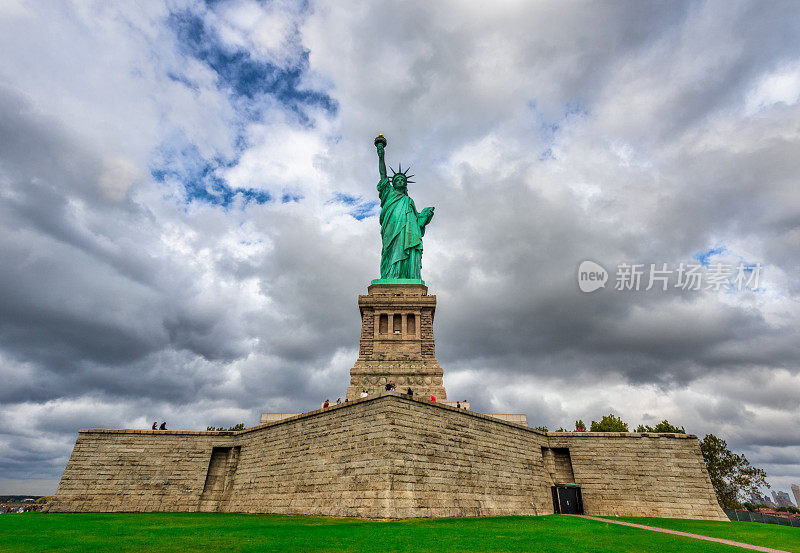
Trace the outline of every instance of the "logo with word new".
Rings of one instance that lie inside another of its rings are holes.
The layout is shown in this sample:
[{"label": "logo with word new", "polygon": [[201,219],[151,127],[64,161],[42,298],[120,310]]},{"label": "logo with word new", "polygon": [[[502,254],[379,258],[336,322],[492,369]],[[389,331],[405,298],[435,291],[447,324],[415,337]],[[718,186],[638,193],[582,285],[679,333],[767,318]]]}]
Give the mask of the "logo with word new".
[{"label": "logo with word new", "polygon": [[578,272],[578,284],[581,291],[585,293],[590,293],[600,288],[604,288],[608,278],[608,273],[604,267],[590,260],[585,260],[579,265]]},{"label": "logo with word new", "polygon": [[[722,263],[717,263],[705,265],[700,263],[679,263],[675,269],[668,263],[650,263],[648,272],[647,264],[622,262],[617,265],[612,287],[614,291],[666,291],[670,290],[691,291],[711,291],[732,293],[748,291],[753,292],[764,292],[759,283],[763,269],[760,263],[750,263],[740,262],[738,266]],[[578,270],[578,282],[580,290],[586,294],[606,286],[609,274],[604,267],[594,261],[586,260],[580,263]]]}]

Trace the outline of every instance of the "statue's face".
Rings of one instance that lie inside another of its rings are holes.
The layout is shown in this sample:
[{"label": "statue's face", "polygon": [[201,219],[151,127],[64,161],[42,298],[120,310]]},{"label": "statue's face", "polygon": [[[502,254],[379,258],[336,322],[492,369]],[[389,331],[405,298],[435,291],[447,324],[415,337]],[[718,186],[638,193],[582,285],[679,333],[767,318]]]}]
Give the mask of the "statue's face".
[{"label": "statue's face", "polygon": [[406,177],[402,174],[398,173],[394,176],[392,180],[392,184],[395,189],[402,189],[407,187]]}]

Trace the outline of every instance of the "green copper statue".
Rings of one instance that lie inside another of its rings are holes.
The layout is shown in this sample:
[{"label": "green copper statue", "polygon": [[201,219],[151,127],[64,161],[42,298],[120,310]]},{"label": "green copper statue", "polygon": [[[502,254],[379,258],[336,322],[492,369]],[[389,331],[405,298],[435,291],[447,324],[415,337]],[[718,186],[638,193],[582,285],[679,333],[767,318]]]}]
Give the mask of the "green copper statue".
[{"label": "green copper statue", "polygon": [[407,175],[398,164],[398,172],[393,171],[392,179],[388,179],[384,157],[384,152],[387,142],[382,133],[375,140],[379,162],[380,181],[377,186],[381,204],[380,221],[382,238],[381,279],[421,279],[422,240],[426,225],[433,219],[434,207],[428,207],[418,212],[412,198],[408,196],[407,183],[414,183],[408,179],[414,175]]}]

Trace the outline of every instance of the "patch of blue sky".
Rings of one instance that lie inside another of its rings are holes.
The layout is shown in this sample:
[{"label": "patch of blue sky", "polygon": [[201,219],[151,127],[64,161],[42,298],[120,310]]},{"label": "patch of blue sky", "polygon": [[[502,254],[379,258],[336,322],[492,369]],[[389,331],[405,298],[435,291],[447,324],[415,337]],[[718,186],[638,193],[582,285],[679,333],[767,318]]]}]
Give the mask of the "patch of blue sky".
[{"label": "patch of blue sky", "polygon": [[[334,99],[322,90],[315,90],[304,87],[304,75],[308,68],[308,51],[304,50],[292,66],[284,67],[256,58],[244,49],[226,45],[220,38],[213,25],[209,25],[201,14],[186,9],[170,13],[168,23],[177,39],[179,49],[184,55],[201,61],[217,74],[217,88],[225,92],[237,115],[232,122],[234,154],[227,159],[202,159],[193,145],[164,148],[157,153],[158,160],[152,164],[152,175],[157,180],[174,179],[184,184],[187,202],[199,201],[227,207],[239,196],[246,202],[264,203],[274,199],[268,192],[255,189],[233,189],[220,175],[220,169],[237,165],[242,152],[249,148],[247,130],[251,123],[264,120],[267,111],[277,109],[293,117],[296,124],[308,127],[315,126],[310,113],[324,112],[334,116],[339,106]],[[179,72],[172,72],[167,77],[197,91],[198,85]],[[286,191],[278,199],[284,203],[300,201],[303,197]],[[207,6],[214,10],[213,2],[206,2]],[[308,9],[300,5],[300,12]]]},{"label": "patch of blue sky", "polygon": [[367,200],[363,198],[342,193],[336,193],[330,202],[341,203],[351,207],[347,213],[359,221],[376,215],[379,204],[378,200]]},{"label": "patch of blue sky", "polygon": [[[720,245],[694,254],[693,258],[710,271],[719,265],[713,258],[724,255],[725,260],[722,266],[728,266],[732,272],[729,277],[730,286],[725,293],[730,294],[744,291],[756,293],[763,293],[766,289],[760,284],[763,274],[764,266],[759,262],[748,261],[734,251]],[[735,281],[742,278],[746,279],[734,286]],[[738,274],[741,269],[741,275]]]},{"label": "patch of blue sky", "polygon": [[350,205],[355,205],[361,201],[359,197],[357,197],[342,193],[338,193],[334,195],[333,201]]},{"label": "patch of blue sky", "polygon": [[[199,14],[187,10],[170,13],[169,24],[178,39],[179,45],[184,54],[191,56],[203,62],[218,74],[220,88],[228,91],[232,97],[232,104],[251,120],[260,119],[262,106],[253,101],[263,96],[274,98],[287,110],[297,115],[299,122],[309,124],[310,120],[305,108],[321,109],[332,115],[339,109],[336,101],[325,92],[303,88],[303,74],[308,68],[308,50],[304,51],[295,65],[291,67],[282,67],[267,61],[254,59],[248,51],[240,49],[233,50],[222,42],[214,29],[210,28]],[[171,78],[180,80],[181,76],[177,75]]]},{"label": "patch of blue sky", "polygon": [[709,266],[711,262],[712,257],[726,253],[727,249],[723,246],[716,246],[718,247],[713,247],[705,251],[698,252],[693,255],[693,258],[699,262],[703,266]]},{"label": "patch of blue sky", "polygon": [[199,91],[199,85],[190,79],[185,75],[170,71],[167,73],[167,77],[171,80],[182,84],[188,88],[195,91],[195,92]]},{"label": "patch of blue sky", "polygon": [[547,148],[538,157],[539,161],[555,160],[556,158],[551,148]]},{"label": "patch of blue sky", "polygon": [[263,204],[273,200],[270,192],[253,188],[231,187],[224,178],[220,176],[219,171],[230,166],[231,162],[224,160],[205,160],[194,145],[189,145],[181,150],[162,148],[159,154],[157,162],[151,167],[150,172],[154,180],[161,183],[171,181],[179,182],[183,186],[185,203],[199,202],[227,208],[236,201],[241,200],[244,205],[251,203]]},{"label": "patch of blue sky", "polygon": [[288,192],[284,192],[281,196],[281,202],[285,204],[286,203],[296,203],[302,200],[304,196],[300,194],[292,193]]},{"label": "patch of blue sky", "polygon": [[353,217],[358,220],[362,220],[376,215],[379,202],[377,201],[367,201],[357,205],[348,213]]},{"label": "patch of blue sky", "polygon": [[564,119],[573,119],[579,117],[584,117],[588,116],[590,112],[587,107],[583,104],[578,102],[570,102],[565,105],[564,114]]},{"label": "patch of blue sky", "polygon": [[[573,119],[580,117],[586,117],[589,113],[588,109],[582,104],[578,103],[569,103],[565,104],[560,116],[554,121],[548,120],[542,112],[538,110],[537,105],[535,101],[530,101],[528,106],[534,116],[534,123],[539,126],[536,130],[542,143],[547,146],[553,145],[556,141],[557,136],[562,127]],[[547,147],[539,157],[539,161],[545,161],[551,159],[555,159],[551,149]]]}]

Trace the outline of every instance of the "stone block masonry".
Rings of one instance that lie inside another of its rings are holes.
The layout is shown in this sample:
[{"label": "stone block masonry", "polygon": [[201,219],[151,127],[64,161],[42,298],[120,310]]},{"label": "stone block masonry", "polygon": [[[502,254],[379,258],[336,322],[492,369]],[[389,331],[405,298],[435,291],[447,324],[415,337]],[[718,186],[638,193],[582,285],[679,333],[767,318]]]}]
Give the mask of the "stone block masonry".
[{"label": "stone block masonry", "polygon": [[368,294],[359,296],[358,301],[362,323],[359,356],[350,372],[351,381],[346,393],[346,398],[351,401],[360,397],[361,392],[365,390],[371,395],[379,393],[391,380],[399,392],[411,387],[416,395],[424,397],[435,396],[438,401],[446,401],[446,393],[443,383],[443,371],[435,357],[433,323],[436,305],[436,295],[428,295],[428,288],[421,284],[373,284],[368,287]]},{"label": "stone block masonry", "polygon": [[571,476],[582,488],[586,515],[663,516],[727,520],[717,503],[694,436],[668,434],[544,433],[510,422],[392,392],[264,424],[241,432],[203,432],[112,430],[81,430],[57,492],[49,506],[50,512],[91,511],[212,511],[386,518],[552,514],[551,485]]},{"label": "stone block masonry", "polygon": [[548,442],[555,451],[566,449],[574,476],[573,482],[581,484],[584,506],[586,514],[600,513],[621,516],[646,516],[672,518],[697,518],[726,521],[719,506],[705,466],[696,436],[683,434],[621,433],[586,433],[548,433]]},{"label": "stone block masonry", "polygon": [[223,510],[237,512],[340,516],[371,518],[391,517],[391,501],[386,484],[392,461],[387,449],[390,421],[387,406],[377,401],[362,401],[349,405],[332,408],[241,434],[242,453],[234,484],[233,497]]},{"label": "stone block masonry", "polygon": [[202,494],[213,448],[217,446],[233,446],[234,432],[197,432],[137,430],[81,430],[61,480],[51,512],[72,511],[96,511],[103,512],[126,511],[197,511],[199,499]]}]

